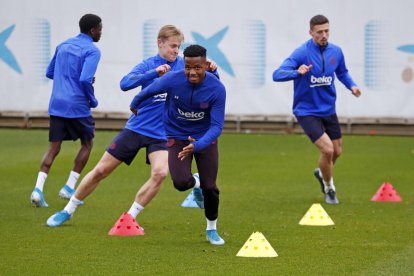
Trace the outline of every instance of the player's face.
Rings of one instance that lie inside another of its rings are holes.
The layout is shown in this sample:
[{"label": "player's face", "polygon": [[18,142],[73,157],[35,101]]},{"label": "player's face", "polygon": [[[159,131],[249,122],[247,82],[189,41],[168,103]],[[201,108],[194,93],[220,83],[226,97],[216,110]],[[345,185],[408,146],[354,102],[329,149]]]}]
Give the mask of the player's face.
[{"label": "player's face", "polygon": [[309,31],[309,32],[313,39],[315,43],[321,46],[326,46],[328,42],[329,34],[329,23],[324,23],[326,24],[316,25]]},{"label": "player's face", "polygon": [[207,67],[206,57],[184,57],[185,69],[185,73],[190,83],[194,84],[198,84],[202,82],[204,80]]},{"label": "player's face", "polygon": [[102,23],[101,23],[96,27],[91,29],[91,36],[94,42],[98,42],[100,40],[102,33]]},{"label": "player's face", "polygon": [[171,62],[175,61],[179,53],[179,49],[181,45],[181,41],[179,37],[175,36],[169,38],[165,40],[158,39],[158,43],[159,53],[161,57]]}]

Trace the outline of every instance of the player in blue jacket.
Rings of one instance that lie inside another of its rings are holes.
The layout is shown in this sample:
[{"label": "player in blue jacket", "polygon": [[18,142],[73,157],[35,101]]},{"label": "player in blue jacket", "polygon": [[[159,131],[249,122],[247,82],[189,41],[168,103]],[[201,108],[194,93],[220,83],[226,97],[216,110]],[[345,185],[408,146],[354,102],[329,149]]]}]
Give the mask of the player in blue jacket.
[{"label": "player in blue jacket", "polygon": [[[216,227],[218,215],[219,197],[219,190],[216,183],[218,168],[218,151],[217,140],[222,131],[224,122],[226,91],[223,85],[216,76],[206,71],[208,67],[208,63],[206,59],[206,49],[198,45],[190,45],[184,51],[184,59],[185,69],[181,71],[169,72],[136,95],[131,104],[131,111],[140,118],[140,107],[145,100],[156,95],[158,91],[165,91],[167,96],[164,113],[164,121],[166,133],[168,140],[168,151],[169,155],[168,162],[173,183],[176,189],[183,191],[200,186],[204,199],[205,215],[207,220],[206,237],[211,244],[221,245],[225,242],[219,235]],[[193,177],[191,170],[192,160],[194,156],[199,174],[199,179]],[[194,193],[199,205],[202,199],[195,188]]]},{"label": "player in blue jacket", "polygon": [[342,144],[341,131],[335,109],[336,93],[334,82],[335,76],[358,98],[362,93],[349,74],[345,64],[344,56],[340,47],[328,42],[329,34],[329,21],[324,15],[316,15],[310,21],[310,34],[312,38],[295,50],[272,75],[275,82],[294,80],[294,91],[293,112],[304,131],[320,151],[319,166],[313,173],[320,183],[327,204],[338,204],[333,178],[333,169],[335,162],[342,152]]},{"label": "player in blue jacket", "polygon": [[80,19],[79,24],[81,33],[77,36],[69,39],[57,46],[55,53],[47,69],[46,76],[53,80],[53,88],[48,111],[50,117],[49,140],[50,144],[47,152],[43,158],[35,187],[30,198],[32,203],[37,207],[48,207],[43,194],[43,187],[54,160],[58,154],[63,140],[81,140],[81,147],[74,161],[74,166],[66,183],[59,193],[62,198],[69,199],[74,192],[76,183],[88,160],[92,147],[94,135],[94,123],[90,109],[97,107],[98,103],[95,97],[93,85],[94,77],[101,55],[99,49],[93,44],[101,39],[102,28],[101,17],[91,14],[86,14]]}]

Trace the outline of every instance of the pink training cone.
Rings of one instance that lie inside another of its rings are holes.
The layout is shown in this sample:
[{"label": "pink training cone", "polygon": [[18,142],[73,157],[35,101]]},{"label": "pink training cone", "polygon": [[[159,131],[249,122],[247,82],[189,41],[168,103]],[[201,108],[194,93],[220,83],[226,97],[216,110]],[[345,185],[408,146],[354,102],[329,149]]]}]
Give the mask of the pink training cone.
[{"label": "pink training cone", "polygon": [[132,216],[128,213],[123,213],[116,223],[115,224],[110,230],[108,234],[108,235],[115,236],[136,236],[143,235],[145,234],[143,228],[139,226],[139,225],[136,220],[132,218]]},{"label": "pink training cone", "polygon": [[390,183],[386,182],[385,181],[376,193],[371,199],[371,201],[386,202],[400,202],[403,200],[395,189]]}]

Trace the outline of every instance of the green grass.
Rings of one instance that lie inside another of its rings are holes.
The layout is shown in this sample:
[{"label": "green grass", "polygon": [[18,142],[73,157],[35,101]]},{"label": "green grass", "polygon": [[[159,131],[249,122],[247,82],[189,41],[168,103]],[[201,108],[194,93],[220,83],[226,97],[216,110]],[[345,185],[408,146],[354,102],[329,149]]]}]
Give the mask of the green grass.
[{"label": "green grass", "polygon": [[[137,219],[147,233],[138,237],[113,237],[106,234],[122,213],[128,210],[138,189],[149,175],[148,166],[144,165],[144,155],[142,151],[130,167],[123,165],[102,183],[78,210],[72,220],[60,228],[51,229],[45,226],[46,218],[65,206],[65,201],[58,198],[57,193],[65,181],[72,166],[74,156],[79,146],[78,142],[65,142],[45,185],[45,196],[50,208],[36,209],[29,204],[29,197],[34,185],[42,156],[47,148],[47,130],[18,130],[0,129],[0,274],[4,275],[41,273],[50,275],[73,274],[109,275],[116,274],[168,274],[183,275],[202,274],[217,275],[412,275],[414,254],[413,186],[414,137],[400,137],[344,136],[344,151],[335,168],[335,180],[341,205],[333,206],[323,203],[318,184],[312,174],[319,154],[304,135],[223,135],[220,140],[220,167],[218,183],[221,191],[218,229],[227,243],[221,247],[209,245],[204,238],[205,222],[202,210],[179,207],[187,195],[174,190],[170,178],[166,180],[159,194]],[[261,231],[279,255],[275,258],[246,258],[236,257],[237,252],[254,231]],[[321,203],[334,222],[334,226],[321,227],[301,226],[297,224],[313,203]],[[404,200],[400,203],[371,202],[370,199],[384,181],[391,182]],[[97,132],[93,152],[83,175],[93,167],[117,132]]]}]

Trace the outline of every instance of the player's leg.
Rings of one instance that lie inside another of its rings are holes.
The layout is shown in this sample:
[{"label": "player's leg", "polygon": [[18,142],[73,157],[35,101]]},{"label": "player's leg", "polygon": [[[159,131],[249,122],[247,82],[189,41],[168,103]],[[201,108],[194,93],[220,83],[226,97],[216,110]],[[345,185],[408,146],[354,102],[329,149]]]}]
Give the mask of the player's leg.
[{"label": "player's leg", "polygon": [[225,243],[223,239],[219,235],[217,231],[217,225],[219,201],[219,191],[216,182],[218,171],[218,147],[217,143],[213,143],[201,152],[194,154],[200,179],[200,183],[204,197],[205,216],[207,221],[206,234],[207,240],[212,244],[217,245],[221,245]]},{"label": "player's leg", "polygon": [[323,180],[328,184],[332,176],[333,166],[334,146],[331,140],[325,132],[319,139],[314,142],[316,143],[314,143],[319,150],[320,154],[319,161],[318,161],[320,172],[321,170]]},{"label": "player's leg", "polygon": [[184,141],[169,139],[167,144],[168,148],[168,164],[170,172],[171,177],[175,188],[180,191],[185,191],[194,187],[196,183],[196,179],[193,176],[191,172],[191,168],[193,156],[190,156],[181,161],[178,157],[178,153],[182,151],[183,148],[189,144],[189,141]]},{"label": "player's leg", "polygon": [[93,141],[95,129],[95,125],[94,121],[92,117],[81,118],[67,119],[67,131],[69,136],[71,140],[77,140],[79,137],[81,141],[81,146],[74,160],[74,165],[65,184],[59,192],[59,196],[64,199],[69,199],[74,193],[76,184],[79,178],[80,174],[83,170],[87,163],[93,146]]},{"label": "player's leg", "polygon": [[172,180],[175,188],[180,191],[185,191],[189,189],[193,188],[194,199],[196,203],[199,208],[204,208],[204,199],[202,191],[200,187],[200,183],[198,173],[192,174],[191,170],[193,155],[182,160],[178,159],[178,153],[182,151],[182,149],[190,143],[189,141],[184,141],[169,139],[167,144],[168,148],[169,167]]},{"label": "player's leg", "polygon": [[148,154],[148,159],[151,166],[151,175],[150,177],[139,190],[136,195],[135,200],[132,205],[128,213],[135,219],[139,213],[142,212],[146,205],[156,196],[160,189],[163,181],[164,181],[168,173],[168,154],[167,150],[158,150]]},{"label": "player's leg", "polygon": [[92,193],[103,179],[110,175],[113,170],[122,162],[111,155],[107,152],[105,152],[101,159],[92,171],[91,171],[84,177],[76,190],[74,194],[70,199],[68,203],[62,211],[56,213],[50,217],[47,221],[47,225],[51,227],[55,227],[59,226],[72,217],[78,206],[82,205],[84,199]]},{"label": "player's leg", "polygon": [[334,149],[333,158],[333,165],[335,165],[336,160],[339,158],[342,153],[342,140],[340,137],[339,139],[333,140],[332,141]]},{"label": "player's leg", "polygon": [[114,169],[124,162],[128,165],[132,162],[140,147],[138,143],[137,134],[124,128],[115,138],[93,170],[88,173],[82,180],[74,195],[70,199],[64,210],[58,212],[50,217],[47,221],[47,225],[53,227],[59,226],[66,221],[70,219],[78,206],[81,205],[83,200],[93,192],[100,182],[102,180],[112,173]]},{"label": "player's leg", "polygon": [[49,132],[49,146],[48,150],[43,157],[41,163],[40,170],[39,170],[35,187],[30,197],[32,204],[37,207],[49,207],[44,198],[43,190],[46,179],[54,161],[56,157],[60,151],[62,142],[66,137],[67,135],[65,123],[65,119],[60,117],[50,116],[49,123],[50,121]]}]

